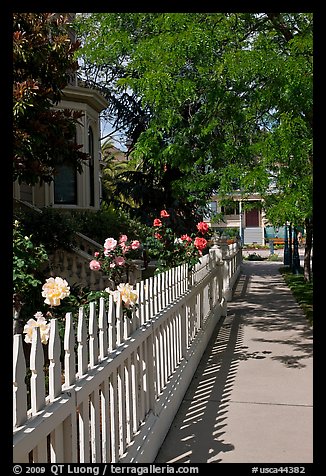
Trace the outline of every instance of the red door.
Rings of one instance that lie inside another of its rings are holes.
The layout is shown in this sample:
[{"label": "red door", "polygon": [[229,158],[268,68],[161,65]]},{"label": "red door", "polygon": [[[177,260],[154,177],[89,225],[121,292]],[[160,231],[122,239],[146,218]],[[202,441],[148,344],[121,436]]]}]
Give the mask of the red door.
[{"label": "red door", "polygon": [[252,210],[248,210],[245,212],[246,226],[247,227],[259,227],[259,209],[250,209]]}]

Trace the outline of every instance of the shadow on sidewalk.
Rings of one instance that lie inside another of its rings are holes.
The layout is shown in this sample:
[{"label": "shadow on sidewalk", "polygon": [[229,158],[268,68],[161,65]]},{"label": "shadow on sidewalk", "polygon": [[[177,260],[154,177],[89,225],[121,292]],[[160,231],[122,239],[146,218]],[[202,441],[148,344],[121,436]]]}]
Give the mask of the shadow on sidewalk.
[{"label": "shadow on sidewalk", "polygon": [[[267,343],[277,343],[292,347],[291,355],[284,355],[272,356],[271,359],[279,361],[288,367],[301,368],[305,366],[304,360],[313,356],[313,332],[303,312],[291,293],[282,276],[277,269],[273,269],[274,263],[256,265],[248,262],[243,268],[242,279],[248,282],[250,275],[250,284],[246,286],[245,292],[239,292],[239,285],[234,295],[235,299],[229,304],[229,309],[234,309],[236,315],[240,315],[244,325],[253,327],[260,332],[266,332],[266,337],[256,338],[252,341]],[[287,331],[287,338],[282,337],[282,331]]]},{"label": "shadow on sidewalk", "polygon": [[242,345],[242,326],[232,316],[228,316],[218,323],[183,401],[168,434],[169,440],[174,442],[173,448],[169,444],[165,449],[164,442],[155,462],[173,463],[204,462],[219,462],[218,453],[232,451],[235,447],[223,439],[230,399],[239,361],[239,351]]},{"label": "shadow on sidewalk", "polygon": [[[178,411],[175,419],[155,461],[159,463],[218,463],[224,461],[223,454],[235,451],[234,445],[225,438],[232,392],[234,388],[240,362],[252,359],[272,359],[289,368],[300,369],[305,366],[304,360],[312,356],[312,332],[306,319],[278,271],[279,263],[266,263],[261,262],[244,264],[232,299],[228,304],[228,316],[218,323]],[[244,345],[244,329],[246,329],[246,341],[251,334],[251,342],[257,342],[257,349]],[[272,354],[277,347],[277,355]]]}]

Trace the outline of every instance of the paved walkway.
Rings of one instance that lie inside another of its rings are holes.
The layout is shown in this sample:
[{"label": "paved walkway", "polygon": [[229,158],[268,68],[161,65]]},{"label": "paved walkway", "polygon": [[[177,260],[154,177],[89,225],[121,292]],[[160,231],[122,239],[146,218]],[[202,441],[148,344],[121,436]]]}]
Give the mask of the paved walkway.
[{"label": "paved walkway", "polygon": [[156,458],[158,463],[312,463],[312,401],[312,331],[278,271],[281,262],[244,262],[241,275],[232,301],[228,303],[228,315],[217,326],[166,438]]}]

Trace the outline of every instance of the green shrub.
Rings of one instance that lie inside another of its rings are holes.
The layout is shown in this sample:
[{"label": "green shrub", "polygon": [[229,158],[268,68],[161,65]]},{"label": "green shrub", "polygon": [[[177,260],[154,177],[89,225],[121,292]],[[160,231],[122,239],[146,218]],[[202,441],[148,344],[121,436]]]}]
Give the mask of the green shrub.
[{"label": "green shrub", "polygon": [[267,259],[258,254],[254,252],[255,253],[250,253],[247,257],[246,259],[249,261],[261,261]]},{"label": "green shrub", "polygon": [[302,272],[298,274],[294,274],[289,267],[283,267],[279,269],[283,276],[286,283],[291,290],[294,297],[302,309],[311,325],[313,324],[313,281],[305,282]]},{"label": "green shrub", "polygon": [[73,211],[72,215],[77,225],[79,231],[95,241],[101,244],[109,237],[111,237],[118,240],[119,236],[123,234],[127,235],[131,239],[137,239],[142,242],[144,241],[149,232],[148,227],[137,220],[129,217],[127,213],[119,210],[115,210],[112,206],[109,207],[105,206],[97,212],[85,211]]},{"label": "green shrub", "polygon": [[59,248],[68,249],[70,248],[71,244],[75,244],[74,232],[78,230],[78,224],[71,214],[58,209],[48,208],[44,208],[41,213],[35,210],[21,211],[22,210],[15,212],[15,216],[19,219],[27,235],[33,235],[33,239],[34,243],[39,245],[42,244],[49,253]]}]

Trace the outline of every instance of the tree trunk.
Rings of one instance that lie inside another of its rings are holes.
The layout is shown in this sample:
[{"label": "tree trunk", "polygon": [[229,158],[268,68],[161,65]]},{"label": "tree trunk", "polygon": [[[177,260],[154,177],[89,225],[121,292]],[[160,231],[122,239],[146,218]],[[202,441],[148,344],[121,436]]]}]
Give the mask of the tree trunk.
[{"label": "tree trunk", "polygon": [[289,235],[288,239],[289,245],[289,267],[292,271],[293,264],[292,259],[293,252],[292,254],[292,225],[290,222],[289,227]]},{"label": "tree trunk", "polygon": [[305,221],[306,235],[305,247],[304,260],[304,279],[306,282],[310,282],[311,278],[311,255],[313,236],[313,231],[312,220],[307,218]]}]

